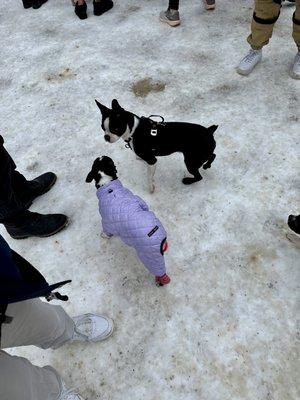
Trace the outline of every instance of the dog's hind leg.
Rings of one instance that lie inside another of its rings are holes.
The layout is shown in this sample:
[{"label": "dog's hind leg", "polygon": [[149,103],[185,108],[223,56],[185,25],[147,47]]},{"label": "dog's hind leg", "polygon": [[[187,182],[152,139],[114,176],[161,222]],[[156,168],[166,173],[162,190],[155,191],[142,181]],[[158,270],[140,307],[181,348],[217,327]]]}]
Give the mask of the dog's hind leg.
[{"label": "dog's hind leg", "polygon": [[207,161],[203,166],[203,170],[204,168],[205,170],[211,167],[212,162],[215,160],[216,157],[217,156],[213,153]]},{"label": "dog's hind leg", "polygon": [[157,162],[156,163],[152,165],[148,164],[148,181],[149,189],[150,193],[154,193],[155,189],[155,185],[154,176],[156,168]]},{"label": "dog's hind leg", "polygon": [[194,162],[190,160],[186,156],[184,160],[188,171],[194,177],[186,177],[182,179],[182,182],[186,185],[187,185],[200,181],[202,178],[201,174],[199,172],[199,165],[196,166]]}]

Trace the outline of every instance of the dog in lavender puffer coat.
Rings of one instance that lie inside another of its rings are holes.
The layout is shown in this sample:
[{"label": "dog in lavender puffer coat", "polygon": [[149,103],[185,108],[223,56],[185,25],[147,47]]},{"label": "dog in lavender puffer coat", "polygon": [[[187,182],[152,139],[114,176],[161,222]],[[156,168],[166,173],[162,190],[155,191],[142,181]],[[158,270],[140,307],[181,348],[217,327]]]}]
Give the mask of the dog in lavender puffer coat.
[{"label": "dog in lavender puffer coat", "polygon": [[117,171],[112,159],[106,156],[95,159],[91,170],[87,176],[86,182],[91,183],[94,179],[97,190],[97,195],[99,202],[99,211],[102,218],[102,237],[109,238],[113,236],[119,236],[123,242],[130,246],[134,247],[140,259],[152,275],[154,275],[157,286],[162,286],[169,283],[170,279],[166,272],[164,253],[167,249],[167,234],[162,224],[152,211],[150,211],[146,203],[138,196],[134,195],[131,191],[124,187],[117,177]]}]

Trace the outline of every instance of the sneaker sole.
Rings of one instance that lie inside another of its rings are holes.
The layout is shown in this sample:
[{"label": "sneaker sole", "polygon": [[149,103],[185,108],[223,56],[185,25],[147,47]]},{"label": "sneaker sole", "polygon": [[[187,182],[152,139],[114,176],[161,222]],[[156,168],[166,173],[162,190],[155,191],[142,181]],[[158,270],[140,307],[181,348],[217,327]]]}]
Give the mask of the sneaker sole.
[{"label": "sneaker sole", "polygon": [[43,238],[50,237],[58,233],[66,227],[68,226],[70,221],[68,217],[67,220],[61,227],[60,227],[56,230],[51,233],[50,233],[46,235],[35,236],[31,235],[21,236],[14,236],[10,235],[13,239],[17,240],[21,240],[29,238],[35,238],[33,237],[39,238]]},{"label": "sneaker sole", "polygon": [[166,20],[160,17],[160,19],[159,17],[160,21],[165,23],[172,27],[174,27],[180,25],[180,21],[172,21]]},{"label": "sneaker sole", "polygon": [[252,68],[252,70],[248,72],[249,71],[244,71],[237,68],[236,67],[236,72],[241,75],[244,76],[248,76],[253,70]]}]

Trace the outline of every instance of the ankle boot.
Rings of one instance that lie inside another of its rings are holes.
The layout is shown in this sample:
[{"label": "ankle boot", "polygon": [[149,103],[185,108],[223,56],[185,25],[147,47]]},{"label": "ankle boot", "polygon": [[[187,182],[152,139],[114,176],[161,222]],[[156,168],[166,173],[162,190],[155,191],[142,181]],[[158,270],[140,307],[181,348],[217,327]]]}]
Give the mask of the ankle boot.
[{"label": "ankle boot", "polygon": [[86,19],[87,17],[87,6],[85,2],[83,5],[78,5],[78,2],[76,2],[75,5],[75,14],[81,19]]},{"label": "ankle boot", "polygon": [[30,181],[27,182],[27,187],[25,192],[19,195],[21,200],[25,206],[26,209],[28,209],[36,198],[48,192],[56,182],[57,178],[55,174],[51,172],[47,172]]},{"label": "ankle boot", "polygon": [[109,10],[113,7],[113,1],[111,0],[103,0],[96,2],[98,1],[93,0],[94,14],[94,15],[99,16],[103,14],[105,12]]},{"label": "ankle boot", "polygon": [[30,237],[46,237],[51,236],[57,233],[63,229],[68,223],[68,219],[65,215],[61,214],[52,214],[44,215],[27,211],[24,211],[16,216],[5,221],[3,223],[7,231],[13,239],[24,239]]},{"label": "ankle boot", "polygon": [[31,8],[33,4],[32,0],[23,0],[23,5],[25,9]]},{"label": "ankle boot", "polygon": [[42,5],[48,1],[49,0],[32,0],[32,5],[33,9],[37,9],[41,7]]}]

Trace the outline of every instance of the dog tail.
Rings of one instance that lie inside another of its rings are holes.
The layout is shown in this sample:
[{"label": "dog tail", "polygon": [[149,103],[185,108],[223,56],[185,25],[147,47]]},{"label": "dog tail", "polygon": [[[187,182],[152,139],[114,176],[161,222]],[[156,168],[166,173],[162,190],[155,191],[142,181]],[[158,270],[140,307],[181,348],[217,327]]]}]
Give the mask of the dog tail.
[{"label": "dog tail", "polygon": [[207,128],[208,132],[212,135],[214,135],[214,132],[217,130],[218,126],[219,125],[213,125]]}]

